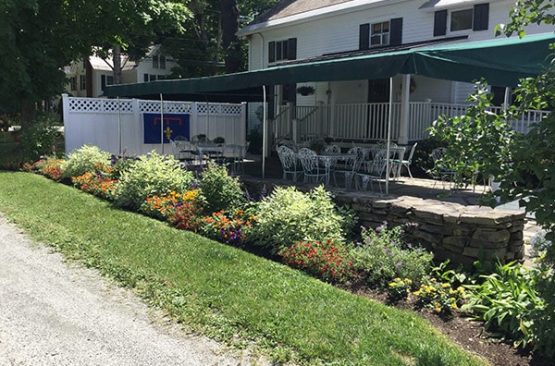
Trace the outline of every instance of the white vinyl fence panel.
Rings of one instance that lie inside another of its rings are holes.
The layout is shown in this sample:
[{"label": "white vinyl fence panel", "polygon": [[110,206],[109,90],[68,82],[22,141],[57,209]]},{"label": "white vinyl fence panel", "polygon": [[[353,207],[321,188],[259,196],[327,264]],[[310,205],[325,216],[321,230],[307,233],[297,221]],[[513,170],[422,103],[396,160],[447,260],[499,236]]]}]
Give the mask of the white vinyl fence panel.
[{"label": "white vinyl fence panel", "polygon": [[[145,154],[153,150],[162,153],[162,144],[144,144],[144,124],[143,117],[145,113],[161,113],[161,102],[152,100],[125,99],[85,98],[70,97],[64,94],[63,99],[65,141],[66,154],[85,145],[95,145],[104,150],[117,155],[123,154],[130,156]],[[246,104],[208,103],[169,101],[163,101],[163,112],[165,116],[173,114],[190,114],[190,137],[204,133],[210,139],[222,136],[227,144],[246,145]],[[172,154],[171,144],[164,144],[164,154]]]}]

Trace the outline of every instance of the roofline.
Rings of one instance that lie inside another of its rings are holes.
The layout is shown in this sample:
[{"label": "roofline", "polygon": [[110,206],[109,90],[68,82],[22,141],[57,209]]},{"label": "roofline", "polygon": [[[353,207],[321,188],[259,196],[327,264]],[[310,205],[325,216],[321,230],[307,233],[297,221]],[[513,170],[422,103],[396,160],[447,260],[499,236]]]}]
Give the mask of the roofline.
[{"label": "roofline", "polygon": [[360,10],[360,8],[371,8],[381,6],[387,6],[408,1],[410,0],[355,0],[316,9],[292,15],[286,17],[262,22],[246,26],[238,31],[237,34],[239,37],[243,37],[263,31],[282,27],[322,18],[334,15],[348,13]]},{"label": "roofline", "polygon": [[[436,6],[432,5],[428,5],[428,3],[425,3],[417,9],[427,12],[434,12],[440,10],[450,9],[457,8],[462,8],[474,5],[479,3],[483,3],[485,0],[461,0],[457,3]],[[509,2],[509,0],[488,0],[488,3],[503,2]]]}]

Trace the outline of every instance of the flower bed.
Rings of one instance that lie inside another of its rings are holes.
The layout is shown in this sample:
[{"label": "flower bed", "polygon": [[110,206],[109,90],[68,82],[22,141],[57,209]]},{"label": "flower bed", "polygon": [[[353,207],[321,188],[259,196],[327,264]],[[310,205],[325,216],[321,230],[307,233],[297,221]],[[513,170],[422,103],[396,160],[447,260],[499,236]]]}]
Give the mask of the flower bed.
[{"label": "flower bed", "polygon": [[[213,164],[196,181],[189,172],[182,171],[176,160],[155,154],[140,157],[135,161],[97,161],[104,153],[88,149],[88,154],[72,153],[71,167],[82,174],[70,177],[74,186],[84,191],[112,201],[118,206],[133,209],[151,217],[167,222],[178,229],[196,232],[222,243],[236,246],[266,248],[268,255],[275,254],[283,263],[306,272],[327,282],[363,286],[388,294],[392,301],[406,301],[416,307],[430,308],[434,312],[443,316],[459,313],[462,305],[470,298],[470,305],[462,308],[471,315],[493,324],[505,320],[511,324],[522,319],[519,314],[500,311],[491,317],[491,312],[483,312],[483,303],[495,301],[495,293],[480,297],[476,285],[487,282],[490,278],[468,277],[444,266],[433,267],[431,254],[418,246],[407,243],[401,230],[383,228],[363,230],[360,242],[349,242],[350,233],[345,229],[352,227],[352,213],[334,204],[330,193],[319,187],[306,194],[293,188],[276,188],[271,195],[263,198],[258,202],[249,201],[244,194],[239,181],[228,176],[224,169]],[[47,159],[27,166],[28,170],[40,173],[59,182],[67,174],[62,168],[70,164],[59,159]],[[516,338],[515,346],[531,346],[538,340],[528,334],[534,329],[530,325],[523,332],[505,335],[509,337],[527,337],[522,341]],[[522,276],[515,279],[523,289],[506,295],[518,299],[526,289],[522,284],[527,277]],[[542,316],[536,312],[524,317],[526,322]],[[500,330],[510,333],[514,327],[504,326]],[[89,171],[81,172],[86,166]]]}]

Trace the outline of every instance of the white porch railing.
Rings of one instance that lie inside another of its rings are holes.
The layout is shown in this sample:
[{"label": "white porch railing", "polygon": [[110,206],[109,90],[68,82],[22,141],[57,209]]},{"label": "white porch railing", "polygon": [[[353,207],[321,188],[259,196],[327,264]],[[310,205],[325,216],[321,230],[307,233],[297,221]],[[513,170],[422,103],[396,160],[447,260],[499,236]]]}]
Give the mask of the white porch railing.
[{"label": "white porch railing", "polygon": [[[389,103],[359,103],[357,104],[345,104],[310,106],[297,106],[295,111],[289,111],[288,107],[282,107],[274,120],[274,134],[275,138],[293,137],[292,126],[297,125],[297,137],[300,142],[317,137],[331,137],[336,139],[353,140],[385,140],[387,136],[387,125],[389,114]],[[470,105],[464,104],[438,103],[426,102],[409,102],[409,115],[408,138],[411,141],[421,140],[429,137],[428,129],[441,114],[450,117],[463,115]],[[540,121],[550,113],[546,111],[529,110],[519,118],[510,122],[514,130],[526,134],[534,124]],[[401,103],[397,102],[392,105],[392,140],[398,140],[401,115]],[[492,107],[493,112],[501,113],[502,107]],[[296,124],[291,123],[290,118],[296,119]]]}]

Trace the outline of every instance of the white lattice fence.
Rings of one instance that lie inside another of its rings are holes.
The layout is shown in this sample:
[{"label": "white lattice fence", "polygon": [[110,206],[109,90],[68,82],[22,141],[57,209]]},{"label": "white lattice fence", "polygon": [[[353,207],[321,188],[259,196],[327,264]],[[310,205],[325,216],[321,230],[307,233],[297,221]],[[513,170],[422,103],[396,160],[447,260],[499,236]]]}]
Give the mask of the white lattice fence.
[{"label": "white lattice fence", "polygon": [[[116,154],[124,153],[130,156],[144,154],[154,150],[162,153],[162,146],[158,144],[144,144],[144,126],[143,119],[145,113],[161,113],[162,105],[159,101],[131,99],[78,98],[63,95],[66,154],[86,144],[95,145],[106,151]],[[246,141],[246,104],[208,103],[165,101],[163,105],[163,115],[180,114],[190,114],[190,136],[205,134],[211,139],[222,136],[228,144],[244,145]],[[172,153],[170,144],[165,144],[163,149],[166,154]]]}]

